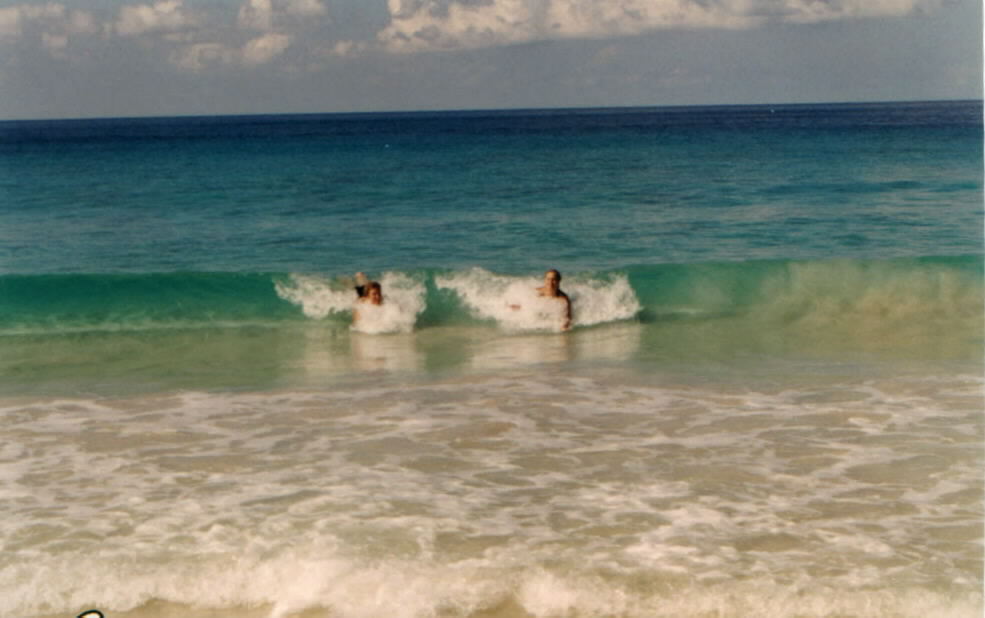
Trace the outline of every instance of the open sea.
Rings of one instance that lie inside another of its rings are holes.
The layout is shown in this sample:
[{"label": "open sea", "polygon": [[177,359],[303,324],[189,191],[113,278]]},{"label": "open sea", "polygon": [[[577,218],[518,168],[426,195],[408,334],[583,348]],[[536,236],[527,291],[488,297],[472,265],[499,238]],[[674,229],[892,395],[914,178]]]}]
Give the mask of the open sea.
[{"label": "open sea", "polygon": [[[953,102],[15,121],[0,124],[0,617],[71,618],[94,607],[110,618],[981,618],[983,606],[985,312],[982,101]],[[560,270],[573,307],[573,329],[561,333],[557,304],[534,293],[548,267]],[[382,283],[384,301],[351,326],[356,270]]]}]

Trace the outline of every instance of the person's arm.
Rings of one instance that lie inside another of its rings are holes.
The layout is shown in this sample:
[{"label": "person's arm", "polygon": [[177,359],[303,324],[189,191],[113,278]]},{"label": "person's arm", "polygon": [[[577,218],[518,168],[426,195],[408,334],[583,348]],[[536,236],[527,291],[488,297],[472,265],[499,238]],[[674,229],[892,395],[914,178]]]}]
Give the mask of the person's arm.
[{"label": "person's arm", "polygon": [[354,279],[354,288],[357,293],[357,298],[363,298],[366,293],[366,287],[369,282],[369,280],[363,272],[356,272]]},{"label": "person's arm", "polygon": [[571,326],[572,318],[571,304],[570,300],[567,295],[563,295],[562,298],[564,305],[564,319],[562,325],[562,331],[570,330]]}]

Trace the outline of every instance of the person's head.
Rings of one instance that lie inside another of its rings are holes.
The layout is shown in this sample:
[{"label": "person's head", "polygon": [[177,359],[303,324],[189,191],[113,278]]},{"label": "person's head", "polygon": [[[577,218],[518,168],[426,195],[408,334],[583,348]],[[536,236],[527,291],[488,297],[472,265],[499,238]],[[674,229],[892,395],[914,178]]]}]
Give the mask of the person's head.
[{"label": "person's head", "polygon": [[383,300],[381,285],[377,282],[373,281],[365,285],[365,295],[369,302],[376,305],[380,305]]},{"label": "person's head", "polygon": [[561,275],[559,271],[555,269],[551,269],[545,272],[544,279],[545,286],[553,291],[559,289],[561,279]]}]

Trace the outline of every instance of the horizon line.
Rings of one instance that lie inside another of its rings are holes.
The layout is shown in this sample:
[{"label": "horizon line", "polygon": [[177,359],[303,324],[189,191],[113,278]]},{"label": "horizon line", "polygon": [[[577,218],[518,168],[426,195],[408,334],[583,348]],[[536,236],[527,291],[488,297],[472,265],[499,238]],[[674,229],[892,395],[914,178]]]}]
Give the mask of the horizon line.
[{"label": "horizon line", "polygon": [[362,111],[300,112],[253,112],[205,114],[201,113],[157,114],[113,116],[88,115],[78,116],[22,118],[0,118],[0,122],[70,122],[75,121],[181,119],[273,117],[337,116],[410,115],[443,114],[523,113],[536,112],[593,112],[607,110],[674,110],[700,108],[729,108],[831,106],[876,105],[908,105],[934,103],[985,103],[985,97],[979,98],[964,98],[861,100],[798,102],[720,103],[682,104],[611,105],[595,106],[515,107],[404,109],[386,109]]}]

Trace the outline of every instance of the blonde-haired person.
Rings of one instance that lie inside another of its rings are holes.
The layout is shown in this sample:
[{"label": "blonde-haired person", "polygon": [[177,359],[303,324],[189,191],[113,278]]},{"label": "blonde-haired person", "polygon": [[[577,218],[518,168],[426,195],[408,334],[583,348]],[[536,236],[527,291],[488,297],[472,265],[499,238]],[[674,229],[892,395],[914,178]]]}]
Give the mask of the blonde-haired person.
[{"label": "blonde-haired person", "polygon": [[572,319],[571,302],[568,296],[560,288],[560,284],[562,277],[560,272],[555,269],[549,269],[544,276],[544,285],[536,289],[538,293],[541,296],[555,299],[563,304],[563,320],[561,328],[564,331],[570,330]]}]

